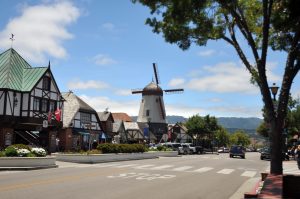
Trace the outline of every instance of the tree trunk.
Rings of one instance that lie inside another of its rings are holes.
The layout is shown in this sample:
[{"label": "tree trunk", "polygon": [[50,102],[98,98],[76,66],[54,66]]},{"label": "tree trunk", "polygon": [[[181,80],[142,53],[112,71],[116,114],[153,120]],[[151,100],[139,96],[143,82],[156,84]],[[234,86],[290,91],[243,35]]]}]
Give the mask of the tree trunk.
[{"label": "tree trunk", "polygon": [[272,120],[271,123],[270,143],[270,149],[271,149],[270,153],[271,157],[270,166],[270,173],[272,174],[279,175],[283,174],[282,159],[282,127],[279,127],[281,126],[277,124],[279,123],[274,121],[276,120]]}]

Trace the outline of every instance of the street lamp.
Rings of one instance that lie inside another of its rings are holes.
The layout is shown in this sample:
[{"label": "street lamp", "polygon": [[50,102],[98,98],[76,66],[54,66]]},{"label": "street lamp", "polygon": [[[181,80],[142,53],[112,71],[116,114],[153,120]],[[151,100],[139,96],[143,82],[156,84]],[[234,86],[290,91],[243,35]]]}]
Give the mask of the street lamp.
[{"label": "street lamp", "polygon": [[149,117],[147,118],[148,128],[148,132],[149,136],[148,134],[149,140],[149,146],[151,141],[150,134],[150,127],[151,117]]},{"label": "street lamp", "polygon": [[273,100],[276,101],[276,95],[278,91],[279,87],[275,85],[277,84],[273,83],[274,84],[270,87],[269,87],[273,95]]}]

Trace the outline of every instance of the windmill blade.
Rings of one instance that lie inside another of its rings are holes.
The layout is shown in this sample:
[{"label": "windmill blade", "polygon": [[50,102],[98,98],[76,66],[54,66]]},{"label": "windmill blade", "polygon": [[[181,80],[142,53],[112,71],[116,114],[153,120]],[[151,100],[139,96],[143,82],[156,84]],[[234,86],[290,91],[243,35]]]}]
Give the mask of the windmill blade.
[{"label": "windmill blade", "polygon": [[153,64],[154,73],[155,77],[155,81],[157,85],[160,84],[159,76],[158,71],[157,65],[154,63]]},{"label": "windmill blade", "polygon": [[177,94],[185,92],[184,91],[184,89],[166,89],[168,90],[164,90],[166,94]]},{"label": "windmill blade", "polygon": [[163,120],[164,118],[165,120],[166,116],[163,103],[162,102],[161,97],[158,98],[159,103],[160,113]]},{"label": "windmill blade", "polygon": [[143,89],[132,89],[131,92],[132,90],[132,94],[138,94],[143,92]]}]

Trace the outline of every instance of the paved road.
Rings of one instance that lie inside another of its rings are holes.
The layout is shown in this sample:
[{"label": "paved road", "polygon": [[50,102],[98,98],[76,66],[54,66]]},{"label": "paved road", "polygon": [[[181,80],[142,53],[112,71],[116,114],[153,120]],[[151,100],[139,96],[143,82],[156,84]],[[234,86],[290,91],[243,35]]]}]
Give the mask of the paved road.
[{"label": "paved road", "polygon": [[107,199],[133,199],[137,198],[142,199],[181,199],[185,198],[192,199],[208,199],[241,198],[244,191],[249,191],[259,179],[260,173],[267,169],[269,162],[259,160],[259,153],[246,153],[246,159],[233,158],[229,158],[227,154],[188,155],[188,156],[141,160],[90,165],[58,162],[59,168],[29,171],[12,171],[0,172],[0,199],[17,199],[21,198],[26,199],[48,199],[52,198],[59,199]]}]

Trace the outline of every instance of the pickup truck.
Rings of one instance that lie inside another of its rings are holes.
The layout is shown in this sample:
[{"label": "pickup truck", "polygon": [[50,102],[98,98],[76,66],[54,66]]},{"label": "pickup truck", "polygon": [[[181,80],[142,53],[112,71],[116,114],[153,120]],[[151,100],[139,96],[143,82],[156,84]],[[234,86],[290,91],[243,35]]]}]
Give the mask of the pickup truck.
[{"label": "pickup truck", "polygon": [[184,154],[184,155],[189,154],[202,154],[203,152],[203,148],[200,146],[194,146],[193,144],[189,143],[182,143],[180,148],[179,146],[178,149],[178,153],[179,155]]}]

